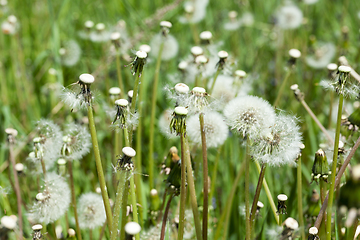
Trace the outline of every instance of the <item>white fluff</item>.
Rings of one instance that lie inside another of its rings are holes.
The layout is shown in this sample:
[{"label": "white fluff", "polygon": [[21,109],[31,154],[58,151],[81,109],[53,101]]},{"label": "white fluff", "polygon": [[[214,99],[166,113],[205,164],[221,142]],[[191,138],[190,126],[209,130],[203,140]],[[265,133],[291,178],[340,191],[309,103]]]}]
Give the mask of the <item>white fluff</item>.
[{"label": "white fluff", "polygon": [[157,33],[152,39],[150,43],[151,50],[150,54],[154,57],[157,58],[160,50],[160,46],[163,41],[164,44],[162,52],[161,59],[165,61],[169,60],[173,58],[177,55],[179,47],[178,41],[176,40],[177,39],[170,34],[168,34],[165,38],[161,33]]},{"label": "white fluff", "polygon": [[95,228],[103,225],[106,219],[105,206],[104,208],[103,200],[101,196],[95,193],[87,193],[80,196],[78,203],[79,224],[81,229],[93,229]]},{"label": "white fluff", "polygon": [[282,29],[293,29],[297,28],[302,24],[303,18],[303,14],[301,10],[295,5],[289,4],[291,5],[286,5],[281,7],[276,13],[277,25]]}]

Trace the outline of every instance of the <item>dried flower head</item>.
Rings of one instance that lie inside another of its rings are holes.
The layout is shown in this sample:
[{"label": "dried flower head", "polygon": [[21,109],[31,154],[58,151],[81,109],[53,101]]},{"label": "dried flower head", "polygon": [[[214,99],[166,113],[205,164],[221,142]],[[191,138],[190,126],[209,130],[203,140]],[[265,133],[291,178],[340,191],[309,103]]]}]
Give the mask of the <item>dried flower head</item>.
[{"label": "dried flower head", "polygon": [[101,196],[95,193],[87,193],[81,195],[78,201],[79,224],[81,229],[93,229],[97,227],[99,227],[103,225],[106,219],[106,217],[104,205],[103,200]]},{"label": "dried flower head", "polygon": [[55,173],[51,172],[46,175],[44,186],[44,191],[36,195],[37,202],[32,206],[28,216],[31,220],[48,224],[53,222],[60,218],[67,210],[69,206],[70,202],[70,190],[68,185],[64,179],[60,176]]},{"label": "dried flower head", "polygon": [[224,114],[231,129],[239,133],[244,137],[248,137],[251,139],[257,138],[263,136],[264,133],[268,133],[269,127],[275,123],[275,113],[271,105],[266,101],[258,97],[254,96],[245,96],[241,97],[238,97],[232,100],[225,106],[224,110]]},{"label": "dried flower head", "polygon": [[297,125],[297,121],[295,117],[291,116],[283,115],[279,115],[275,117],[275,123],[266,130],[264,131],[269,131],[261,137],[254,140],[253,144],[250,149],[251,149],[251,153],[254,159],[262,163],[266,163],[272,166],[276,166],[283,165],[287,164],[294,165],[300,151],[300,146],[302,143],[302,139],[300,131],[300,127]]},{"label": "dried flower head", "polygon": [[123,154],[122,157],[117,160],[117,171],[123,170],[128,171],[132,171],[134,170],[134,166],[132,160],[133,156],[134,158],[136,154],[136,152],[133,148],[129,147],[124,147],[122,150]]},{"label": "dried flower head", "polygon": [[[205,130],[206,142],[208,148],[217,147],[223,144],[227,138],[229,133],[229,129],[224,120],[224,117],[220,114],[216,112],[212,111],[213,112],[205,112],[204,117],[204,126]],[[193,143],[200,144],[201,142],[201,135],[200,124],[198,115],[192,115],[187,121],[187,133],[189,138]]]},{"label": "dried flower head", "polygon": [[78,124],[71,123],[66,126],[64,131],[63,144],[62,150],[61,152],[63,157],[64,157],[68,160],[78,160],[85,156],[90,150],[92,144],[91,143],[91,136],[86,127]]},{"label": "dried flower head", "polygon": [[170,123],[170,130],[171,132],[175,132],[178,135],[182,134],[185,135],[186,133],[186,119],[188,112],[188,110],[184,107],[176,107],[173,114],[173,117]]}]

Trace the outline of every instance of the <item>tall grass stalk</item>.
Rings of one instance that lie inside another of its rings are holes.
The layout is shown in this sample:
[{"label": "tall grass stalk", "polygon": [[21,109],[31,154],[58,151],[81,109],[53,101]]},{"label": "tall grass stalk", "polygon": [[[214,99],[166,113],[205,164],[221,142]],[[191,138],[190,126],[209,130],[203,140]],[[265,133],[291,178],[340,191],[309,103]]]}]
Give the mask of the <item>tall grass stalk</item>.
[{"label": "tall grass stalk", "polygon": [[302,164],[302,160],[300,155],[297,162],[297,195],[298,209],[298,213],[299,225],[301,233],[301,239],[304,240],[305,240],[305,235],[304,228],[305,228],[304,224],[303,213],[302,194],[302,170],[301,172]]},{"label": "tall grass stalk", "polygon": [[180,204],[179,221],[178,236],[178,240],[182,240],[183,239],[184,229],[184,217],[185,213],[186,195],[187,191],[185,186],[186,182],[186,171],[185,166],[186,166],[185,161],[186,155],[185,150],[186,152],[185,137],[185,133],[181,133],[180,135],[181,147],[181,177],[180,196]]},{"label": "tall grass stalk", "polygon": [[112,224],[112,213],[109,200],[108,194],[106,188],[106,184],[103,170],[101,160],[99,147],[97,138],[96,131],[95,123],[93,114],[92,105],[90,102],[87,108],[89,123],[90,132],[92,140],[92,142],[95,158],[97,171],[101,190],[102,196],[104,203],[107,219],[108,223],[108,227],[111,228]]},{"label": "tall grass stalk", "polygon": [[207,149],[205,131],[204,114],[204,113],[200,113],[199,116],[200,125],[201,137],[202,146],[203,166],[203,197],[203,226],[202,224],[203,230],[203,240],[207,240],[208,219],[208,201],[209,191],[208,170]]},{"label": "tall grass stalk", "polygon": [[161,58],[164,46],[164,41],[162,41],[160,45],[160,47],[156,63],[153,86],[153,88],[151,106],[150,124],[149,149],[149,165],[148,163],[149,183],[150,189],[154,189],[154,136],[155,124],[156,104],[157,92],[161,62]]},{"label": "tall grass stalk", "polygon": [[76,232],[78,240],[82,240],[81,230],[80,229],[78,217],[76,201],[76,197],[74,184],[73,171],[72,161],[70,159],[68,162],[69,176],[71,193],[71,197],[72,205],[74,210],[74,214],[76,226]]},{"label": "tall grass stalk", "polygon": [[290,76],[292,71],[291,67],[287,69],[286,74],[282,82],[279,90],[275,101],[274,102],[273,106],[276,107],[278,107],[279,102],[282,96],[287,82]]},{"label": "tall grass stalk", "polygon": [[188,184],[190,192],[190,202],[191,204],[194,217],[195,228],[197,240],[202,240],[202,234],[200,221],[200,217],[197,203],[195,187],[193,175],[193,171],[190,158],[190,153],[189,146],[187,141],[185,141],[186,150],[185,159],[185,163],[187,171],[187,176]]},{"label": "tall grass stalk", "polygon": [[335,136],[334,151],[332,166],[332,170],[329,193],[329,197],[327,209],[327,214],[326,233],[327,231],[326,238],[327,240],[331,240],[331,223],[332,207],[334,195],[335,184],[335,180],[337,163],[338,153],[339,141],[340,133],[341,119],[343,103],[343,95],[341,92],[339,95],[339,102],[337,119]]}]

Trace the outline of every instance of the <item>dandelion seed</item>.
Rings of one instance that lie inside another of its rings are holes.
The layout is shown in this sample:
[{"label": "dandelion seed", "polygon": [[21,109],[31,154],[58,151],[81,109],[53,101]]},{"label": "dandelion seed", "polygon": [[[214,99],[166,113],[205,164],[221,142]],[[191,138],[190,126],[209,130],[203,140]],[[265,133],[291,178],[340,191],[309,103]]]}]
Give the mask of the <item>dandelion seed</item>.
[{"label": "dandelion seed", "polygon": [[169,109],[165,109],[167,110],[164,110],[162,114],[161,114],[158,122],[158,126],[160,131],[163,135],[169,139],[175,138],[176,136],[176,134],[171,132],[169,128],[170,123],[172,118],[173,110]]},{"label": "dandelion seed", "polygon": [[275,123],[275,113],[271,105],[266,101],[262,99],[255,96],[246,96],[242,97],[238,97],[232,100],[225,106],[224,111],[224,116],[226,117],[228,124],[232,129],[239,133],[244,137],[246,136],[252,139],[260,137],[268,131],[269,127]]},{"label": "dandelion seed", "polygon": [[70,190],[68,185],[61,176],[51,172],[46,175],[44,190],[42,193],[37,194],[37,201],[31,208],[28,215],[31,220],[35,221],[42,222],[46,224],[52,223],[58,219],[66,212],[69,207],[70,201]]},{"label": "dandelion seed", "polygon": [[[214,147],[218,147],[224,143],[228,136],[229,130],[226,124],[222,115],[218,113],[213,111],[214,112],[205,112],[204,117],[204,127],[206,139],[206,143],[208,148]],[[200,144],[201,142],[201,132],[199,119],[198,115],[192,115],[187,121],[187,133],[189,138],[193,143]]]},{"label": "dandelion seed", "polygon": [[302,139],[300,131],[300,127],[297,125],[295,117],[283,115],[279,115],[275,117],[275,123],[267,129],[265,129],[269,132],[258,139],[256,139],[251,147],[251,154],[254,158],[256,160],[262,163],[266,163],[272,166],[276,166],[283,165],[287,164],[294,165],[300,151],[300,147]]},{"label": "dandelion seed", "polygon": [[291,4],[283,6],[276,12],[276,17],[277,21],[276,24],[282,29],[293,29],[297,28],[302,24],[303,18],[303,14],[301,10],[295,5]]},{"label": "dandelion seed", "polygon": [[81,229],[93,229],[97,227],[99,227],[103,225],[106,219],[106,215],[102,197],[99,195],[95,193],[87,193],[81,195],[78,201],[79,224]]},{"label": "dandelion seed", "polygon": [[63,140],[64,143],[62,149],[62,156],[71,161],[74,160],[78,160],[85,156],[86,154],[90,152],[90,147],[91,149],[92,144],[90,140],[91,136],[86,127],[77,124],[71,123],[73,124],[68,124],[65,128]]}]

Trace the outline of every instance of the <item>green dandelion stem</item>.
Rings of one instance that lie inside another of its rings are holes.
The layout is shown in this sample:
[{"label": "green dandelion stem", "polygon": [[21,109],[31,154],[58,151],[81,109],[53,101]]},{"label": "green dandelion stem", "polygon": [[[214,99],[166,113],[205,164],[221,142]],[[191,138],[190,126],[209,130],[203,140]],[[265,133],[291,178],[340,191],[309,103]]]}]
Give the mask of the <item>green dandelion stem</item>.
[{"label": "green dandelion stem", "polygon": [[[263,185],[264,189],[266,193],[269,203],[275,219],[278,225],[280,225],[280,220],[278,215],[277,214],[277,208],[273,199],[272,196],[271,192],[269,188],[265,177],[264,176]],[[261,168],[259,163],[255,161],[256,167],[259,173],[261,172]]]},{"label": "green dandelion stem", "polygon": [[186,150],[185,141],[185,137],[183,133],[180,134],[181,146],[181,177],[180,196],[180,206],[179,221],[178,236],[178,240],[182,240],[183,239],[184,227],[185,204],[186,204],[186,186],[185,188],[186,180],[186,174],[185,165],[186,167],[185,160],[185,148]]},{"label": "green dandelion stem", "polygon": [[150,127],[149,146],[149,165],[148,163],[149,183],[150,189],[154,189],[154,155],[154,137],[155,123],[156,105],[156,101],[158,84],[161,61],[162,52],[164,47],[164,42],[162,42],[160,46],[155,69],[155,73],[154,77],[152,98],[151,105]]},{"label": "green dandelion stem", "polygon": [[220,146],[217,151],[217,153],[214,166],[213,168],[211,180],[212,184],[211,185],[209,197],[210,201],[212,201],[212,198],[215,190],[217,175],[217,171],[220,158],[220,157],[222,150],[222,146]]},{"label": "green dandelion stem", "polygon": [[71,197],[74,213],[75,220],[76,226],[76,232],[78,240],[82,240],[81,230],[80,229],[78,217],[76,201],[76,197],[74,185],[73,171],[72,160],[68,161],[69,176],[71,192]]},{"label": "green dandelion stem", "polygon": [[249,218],[250,220],[250,208],[249,204],[250,200],[250,194],[249,190],[250,180],[250,142],[249,138],[247,138],[246,152],[245,163],[245,207],[246,219],[246,240],[250,240],[251,238],[251,228]]},{"label": "green dandelion stem", "polygon": [[327,240],[331,240],[331,219],[333,203],[335,184],[336,169],[337,165],[338,152],[340,133],[341,119],[343,103],[343,94],[339,93],[339,103],[338,110],[336,127],[335,140],[332,166],[331,177],[329,193],[329,197],[327,209],[327,214],[326,233],[327,231],[326,238]]},{"label": "green dandelion stem", "polygon": [[[140,76],[138,76],[142,73],[138,71],[135,74],[135,81],[133,91],[133,96],[131,102],[130,112],[131,114],[135,114],[135,110],[136,104],[137,95],[140,78]],[[129,131],[129,143],[132,143],[133,128],[130,128]]]},{"label": "green dandelion stem", "polygon": [[285,87],[290,75],[291,75],[291,69],[287,69],[286,75],[285,76],[282,82],[278,93],[275,101],[273,105],[274,107],[278,107],[279,102],[283,94]]},{"label": "green dandelion stem", "polygon": [[92,104],[90,103],[87,108],[88,112],[89,125],[92,141],[93,148],[95,157],[96,165],[102,196],[105,208],[108,223],[108,227],[111,228],[112,224],[112,215],[108,194],[106,188],[106,184],[103,170],[101,160],[99,147],[96,133],[96,129],[95,124],[92,108]]},{"label": "green dandelion stem", "polygon": [[167,218],[170,207],[171,202],[174,195],[175,194],[171,194],[166,206],[165,211],[163,217],[161,232],[160,240],[164,240],[165,234],[165,228],[167,220]]},{"label": "green dandelion stem", "polygon": [[[132,205],[133,217],[133,221],[137,223],[139,223],[138,216],[137,205],[135,189],[134,176],[133,172],[132,174],[131,172],[130,181],[130,190]],[[140,236],[139,233],[135,235],[135,239],[138,240],[140,240]]]},{"label": "green dandelion stem", "polygon": [[111,230],[111,240],[116,240],[117,238],[118,233],[117,229],[118,229],[119,220],[120,212],[122,211],[126,211],[126,209],[122,209],[123,194],[125,183],[127,173],[125,171],[121,170],[118,172],[119,180],[117,188],[115,203],[113,214],[113,224]]},{"label": "green dandelion stem", "polygon": [[213,79],[213,80],[210,90],[210,95],[213,94],[213,90],[215,85],[215,83],[219,74],[220,74],[221,70],[221,69],[219,66],[218,68]]},{"label": "green dandelion stem", "polygon": [[259,175],[259,178],[255,193],[254,198],[252,205],[249,221],[250,221],[251,230],[251,234],[253,232],[255,224],[255,216],[257,208],[257,205],[259,198],[262,186],[263,181],[265,174],[265,172],[267,165],[266,163],[263,163],[261,167],[261,171]]},{"label": "green dandelion stem", "polygon": [[[124,228],[126,223],[127,215],[126,217],[127,210],[127,206],[129,189],[130,185],[128,180],[125,181],[122,203],[121,210],[122,208],[121,215],[122,213],[121,218],[120,237],[120,240],[125,240],[125,232]],[[128,179],[128,171],[125,176],[126,179]]]},{"label": "green dandelion stem", "polygon": [[302,173],[301,169],[302,165],[301,155],[298,159],[297,164],[297,193],[298,211],[298,215],[301,232],[301,239],[304,240],[305,240],[304,223],[303,215],[303,211],[302,196],[303,196],[302,191]]},{"label": "green dandelion stem", "polygon": [[201,228],[200,217],[197,203],[195,187],[193,175],[193,171],[190,158],[190,152],[189,147],[187,141],[185,141],[186,149],[185,159],[185,163],[187,171],[187,176],[188,184],[190,192],[190,201],[192,208],[194,218],[195,228],[197,240],[202,240],[202,233]]}]

